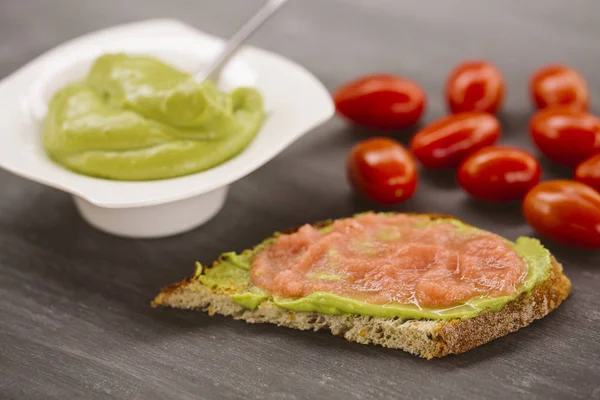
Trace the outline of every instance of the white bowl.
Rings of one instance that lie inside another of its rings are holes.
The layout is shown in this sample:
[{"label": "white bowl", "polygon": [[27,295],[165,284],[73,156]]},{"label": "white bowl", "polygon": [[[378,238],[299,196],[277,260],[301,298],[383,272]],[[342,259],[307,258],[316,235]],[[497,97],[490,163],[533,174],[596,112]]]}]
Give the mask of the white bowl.
[{"label": "white bowl", "polygon": [[236,157],[214,168],[195,174],[172,179],[137,182],[114,181],[94,178],[74,173],[51,161],[43,151],[41,126],[49,99],[58,88],[85,75],[93,59],[102,53],[118,51],[148,54],[161,58],[184,70],[197,71],[215,57],[223,44],[222,40],[198,31],[180,22],[172,20],[152,20],[114,27],[83,36],[59,46],[34,60],[0,82],[0,167],[26,178],[73,194],[77,208],[85,220],[100,230],[120,236],[146,238],[168,236],[192,229],[211,219],[223,206],[229,185],[263,165],[304,134],[329,119],[335,111],[329,93],[317,79],[301,66],[276,54],[250,47],[243,48],[223,72],[220,85],[225,91],[243,85],[257,87],[264,97],[267,117],[256,138]]}]

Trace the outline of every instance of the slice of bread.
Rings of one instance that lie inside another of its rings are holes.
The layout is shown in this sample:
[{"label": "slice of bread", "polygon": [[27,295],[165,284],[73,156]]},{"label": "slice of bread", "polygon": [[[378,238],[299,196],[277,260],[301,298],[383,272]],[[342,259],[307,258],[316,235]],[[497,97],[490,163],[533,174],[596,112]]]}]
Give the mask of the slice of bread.
[{"label": "slice of bread", "polygon": [[[498,311],[486,311],[473,318],[446,320],[440,320],[384,318],[356,315],[327,315],[315,312],[296,312],[278,307],[270,300],[263,301],[255,310],[248,310],[233,301],[227,292],[207,287],[192,277],[187,278],[180,282],[164,288],[151,304],[155,307],[164,306],[186,309],[196,309],[207,311],[209,315],[220,314],[253,323],[272,323],[282,326],[304,330],[314,330],[329,329],[333,335],[343,335],[347,340],[365,344],[376,344],[386,347],[400,349],[428,359],[445,356],[449,354],[459,354],[515,331],[546,315],[559,306],[568,295],[571,288],[571,282],[563,273],[562,266],[553,258],[548,278],[539,284],[529,293],[523,293],[505,305]],[[432,220],[440,217],[431,215]]]}]

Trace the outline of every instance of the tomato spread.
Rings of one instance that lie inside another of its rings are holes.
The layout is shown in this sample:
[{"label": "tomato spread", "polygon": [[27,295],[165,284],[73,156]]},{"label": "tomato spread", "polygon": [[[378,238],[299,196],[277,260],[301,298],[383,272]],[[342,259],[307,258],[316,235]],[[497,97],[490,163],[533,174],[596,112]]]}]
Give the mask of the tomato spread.
[{"label": "tomato spread", "polygon": [[460,304],[477,297],[498,297],[515,295],[527,274],[527,265],[507,241],[492,233],[457,225],[448,220],[433,221],[421,216],[376,214],[370,213],[336,221],[326,229],[318,229],[307,224],[294,233],[281,235],[271,244],[254,256],[250,269],[252,283],[274,295],[287,298],[300,298],[316,292],[325,292],[374,304],[412,304],[425,308],[443,308]]}]

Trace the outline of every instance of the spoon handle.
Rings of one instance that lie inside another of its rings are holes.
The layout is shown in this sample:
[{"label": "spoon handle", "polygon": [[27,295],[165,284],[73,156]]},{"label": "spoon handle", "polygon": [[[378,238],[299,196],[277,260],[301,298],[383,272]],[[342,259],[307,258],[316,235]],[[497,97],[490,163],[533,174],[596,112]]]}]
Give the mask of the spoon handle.
[{"label": "spoon handle", "polygon": [[206,79],[210,79],[217,80],[221,71],[238,49],[240,45],[288,0],[268,0],[257,13],[252,16],[230,39],[227,43],[225,47],[216,59],[203,71],[196,75],[196,79],[199,83]]}]

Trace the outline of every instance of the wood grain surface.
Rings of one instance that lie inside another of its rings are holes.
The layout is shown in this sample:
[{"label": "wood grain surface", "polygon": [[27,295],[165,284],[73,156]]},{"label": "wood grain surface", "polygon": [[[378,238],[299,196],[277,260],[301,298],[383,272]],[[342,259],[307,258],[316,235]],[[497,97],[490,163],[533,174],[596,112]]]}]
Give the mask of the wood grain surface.
[{"label": "wood grain surface", "polygon": [[[0,171],[0,399],[169,399],[314,399],[404,398],[415,399],[600,399],[600,255],[547,244],[564,266],[574,285],[572,295],[557,311],[527,328],[465,354],[432,361],[422,360],[403,352],[349,343],[325,333],[300,332],[268,325],[251,325],[201,313],[151,308],[149,303],[160,288],[192,272],[194,260],[209,262],[224,251],[245,249],[277,230],[378,207],[355,198],[345,182],[343,163],[349,147],[369,133],[351,128],[335,117],[259,170],[233,185],[224,210],[208,224],[187,234],[160,240],[125,240],[100,233],[81,221],[68,195]],[[293,0],[250,41],[254,44],[280,53],[306,66],[331,89],[358,74],[381,71],[396,72],[416,79],[429,93],[427,122],[445,114],[441,88],[451,67],[465,58],[486,58],[495,62],[507,77],[508,97],[501,117],[505,131],[503,141],[532,149],[525,129],[532,110],[527,95],[527,82],[532,70],[544,63],[557,61],[571,64],[584,74],[590,85],[594,112],[600,113],[600,2],[596,0],[506,0],[406,1],[382,0]],[[0,77],[6,76],[29,60],[68,39],[109,25],[156,17],[173,17],[225,38],[261,3],[253,0],[127,0],[78,1],[74,0],[0,0]],[[423,173],[418,195],[393,210],[448,213],[511,239],[532,233],[521,217],[518,205],[490,206],[469,200],[456,186],[452,173]],[[572,172],[544,163],[544,178],[569,177]]]}]

